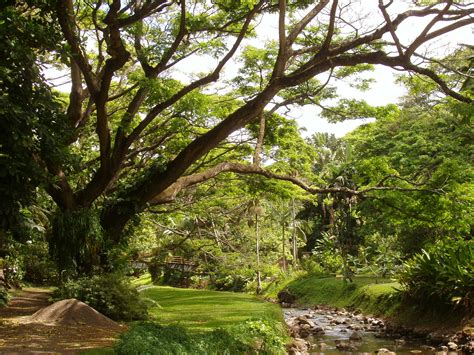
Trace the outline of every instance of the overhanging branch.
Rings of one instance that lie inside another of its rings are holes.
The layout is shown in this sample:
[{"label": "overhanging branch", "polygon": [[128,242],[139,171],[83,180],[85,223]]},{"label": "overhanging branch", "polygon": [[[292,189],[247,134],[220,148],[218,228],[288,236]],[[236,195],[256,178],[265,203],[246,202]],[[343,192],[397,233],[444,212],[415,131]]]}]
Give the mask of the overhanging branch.
[{"label": "overhanging branch", "polygon": [[203,182],[213,178],[222,173],[229,172],[246,175],[254,174],[277,180],[289,182],[314,195],[335,193],[361,197],[367,197],[368,193],[380,191],[417,192],[431,193],[440,195],[444,192],[437,190],[429,189],[392,186],[384,186],[378,185],[358,190],[345,187],[313,187],[303,180],[293,176],[279,174],[255,165],[245,164],[234,162],[224,162],[202,172],[181,177],[164,191],[152,198],[148,203],[151,205],[156,205],[169,203],[175,200],[176,196],[183,190],[189,187]]}]

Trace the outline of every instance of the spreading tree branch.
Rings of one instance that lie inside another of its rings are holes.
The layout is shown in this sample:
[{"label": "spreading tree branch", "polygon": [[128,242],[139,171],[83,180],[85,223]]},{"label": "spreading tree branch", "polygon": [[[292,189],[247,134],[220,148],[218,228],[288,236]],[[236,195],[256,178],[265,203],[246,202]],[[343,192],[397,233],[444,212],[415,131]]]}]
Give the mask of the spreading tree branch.
[{"label": "spreading tree branch", "polygon": [[267,178],[272,179],[289,182],[312,194],[329,194],[333,193],[350,195],[351,196],[366,197],[369,193],[381,191],[416,192],[430,193],[441,195],[442,191],[431,189],[415,188],[392,186],[373,186],[358,190],[345,187],[314,187],[308,184],[304,181],[294,176],[279,174],[256,165],[244,164],[233,162],[224,162],[202,172],[182,177],[172,184],[165,190],[152,198],[148,203],[151,205],[163,204],[172,202],[180,192],[189,187],[203,182],[216,177],[218,175],[227,172],[246,175],[250,174],[263,176]]}]

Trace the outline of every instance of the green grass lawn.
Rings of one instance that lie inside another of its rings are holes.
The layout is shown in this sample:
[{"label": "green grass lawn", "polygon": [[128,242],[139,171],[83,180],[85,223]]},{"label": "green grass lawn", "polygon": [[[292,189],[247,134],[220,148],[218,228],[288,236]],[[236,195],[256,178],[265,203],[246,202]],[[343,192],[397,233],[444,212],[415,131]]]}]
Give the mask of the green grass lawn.
[{"label": "green grass lawn", "polygon": [[142,297],[151,299],[159,304],[150,308],[150,315],[156,319],[161,325],[179,324],[192,331],[209,331],[221,327],[231,326],[252,318],[260,318],[264,317],[282,321],[282,313],[278,305],[266,302],[248,294],[203,290],[174,288],[169,287],[156,286],[141,292]]}]

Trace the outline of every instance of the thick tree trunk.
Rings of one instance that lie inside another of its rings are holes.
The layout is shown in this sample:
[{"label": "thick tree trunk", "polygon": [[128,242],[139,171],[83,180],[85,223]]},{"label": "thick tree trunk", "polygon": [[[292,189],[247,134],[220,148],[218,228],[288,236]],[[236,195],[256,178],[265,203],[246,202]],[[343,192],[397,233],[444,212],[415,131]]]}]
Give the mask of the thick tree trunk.
[{"label": "thick tree trunk", "polygon": [[286,242],[285,231],[285,223],[282,223],[282,264],[283,270],[286,274],[287,271],[286,258],[286,253],[285,246]]},{"label": "thick tree trunk", "polygon": [[256,212],[255,217],[255,223],[256,243],[256,247],[257,267],[257,289],[256,291],[259,295],[262,291],[261,275],[260,256],[260,245],[259,224],[258,215]]},{"label": "thick tree trunk", "polygon": [[298,263],[297,256],[298,256],[297,249],[296,227],[296,216],[295,211],[294,198],[292,198],[291,212],[292,216],[292,244],[293,264],[293,268],[296,268]]}]

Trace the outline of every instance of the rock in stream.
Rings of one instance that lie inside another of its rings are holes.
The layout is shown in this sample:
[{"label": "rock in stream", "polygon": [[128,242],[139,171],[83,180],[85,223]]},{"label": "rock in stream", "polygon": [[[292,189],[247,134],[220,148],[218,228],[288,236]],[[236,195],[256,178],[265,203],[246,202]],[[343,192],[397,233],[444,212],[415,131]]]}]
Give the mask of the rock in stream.
[{"label": "rock in stream", "polygon": [[[289,354],[337,354],[342,353],[365,354],[425,354],[452,355],[464,353],[469,354],[474,346],[473,336],[462,333],[450,337],[443,335],[442,341],[434,342],[430,338],[406,328],[395,327],[388,325],[381,319],[370,317],[355,313],[328,307],[321,306],[315,308],[297,309],[299,308],[284,309],[284,316],[291,335],[294,339],[293,345],[289,349]],[[431,334],[431,338],[435,338],[435,334]]]}]

